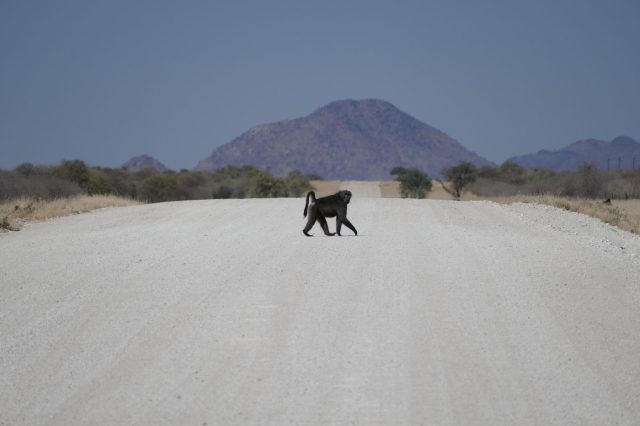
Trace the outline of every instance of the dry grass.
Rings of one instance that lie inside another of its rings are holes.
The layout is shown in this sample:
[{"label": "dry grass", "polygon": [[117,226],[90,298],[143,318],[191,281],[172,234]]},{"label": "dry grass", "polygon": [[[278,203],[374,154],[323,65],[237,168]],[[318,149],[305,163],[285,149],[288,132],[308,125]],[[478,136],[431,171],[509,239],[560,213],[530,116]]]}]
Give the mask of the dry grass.
[{"label": "dry grass", "polygon": [[622,200],[618,201],[614,200],[613,204],[621,210],[623,214],[623,217],[619,226],[623,229],[625,229],[637,234],[640,234],[640,200]]},{"label": "dry grass", "polygon": [[640,200],[612,200],[610,204],[605,204],[602,200],[598,200],[575,198],[552,196],[532,196],[520,195],[518,196],[488,198],[494,201],[501,203],[512,203],[517,202],[543,204],[552,206],[564,209],[568,211],[576,212],[600,219],[604,222],[628,231],[638,234],[640,234]]},{"label": "dry grass", "polygon": [[107,195],[101,196],[92,196],[82,195],[73,197],[50,200],[40,200],[27,197],[23,197],[6,201],[0,203],[0,230],[19,230],[24,222],[45,220],[52,218],[87,212],[98,209],[108,207],[119,207],[135,205],[140,203],[134,200],[125,198]]}]

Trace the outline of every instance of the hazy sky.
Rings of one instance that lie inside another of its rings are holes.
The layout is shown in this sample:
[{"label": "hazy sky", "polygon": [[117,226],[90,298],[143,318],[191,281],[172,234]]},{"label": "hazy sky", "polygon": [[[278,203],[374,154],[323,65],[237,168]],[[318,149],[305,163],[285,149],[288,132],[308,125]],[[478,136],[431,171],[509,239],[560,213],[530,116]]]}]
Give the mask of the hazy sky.
[{"label": "hazy sky", "polygon": [[333,100],[375,98],[385,99],[418,119],[445,132],[476,153],[499,163],[513,155],[561,147],[582,138],[594,137],[608,140],[623,134],[640,140],[640,1],[380,1],[180,1],[0,0],[0,168],[8,169],[24,162],[53,165],[63,159],[82,159],[92,165],[116,167],[134,155],[148,153],[174,169],[191,168],[213,150],[257,124],[304,116]]}]

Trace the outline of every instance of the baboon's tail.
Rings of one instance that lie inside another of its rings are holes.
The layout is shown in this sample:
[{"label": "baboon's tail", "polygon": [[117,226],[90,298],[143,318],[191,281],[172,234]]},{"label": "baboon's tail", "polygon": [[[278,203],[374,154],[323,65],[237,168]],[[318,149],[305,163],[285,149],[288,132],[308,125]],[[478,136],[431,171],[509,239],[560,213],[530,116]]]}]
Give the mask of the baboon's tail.
[{"label": "baboon's tail", "polygon": [[313,191],[309,191],[306,196],[306,201],[304,210],[303,215],[305,218],[307,215],[309,201],[309,197],[311,197],[311,199],[312,203],[316,201],[315,193]]}]

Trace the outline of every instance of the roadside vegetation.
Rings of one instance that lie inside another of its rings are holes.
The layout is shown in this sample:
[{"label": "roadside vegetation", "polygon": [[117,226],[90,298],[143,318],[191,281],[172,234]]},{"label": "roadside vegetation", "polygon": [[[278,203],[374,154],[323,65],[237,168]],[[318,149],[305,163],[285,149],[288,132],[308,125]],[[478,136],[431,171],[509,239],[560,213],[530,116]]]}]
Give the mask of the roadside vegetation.
[{"label": "roadside vegetation", "polygon": [[[518,202],[543,204],[588,215],[625,230],[640,234],[640,170],[626,170],[600,171],[593,164],[583,163],[574,171],[557,172],[547,168],[525,169],[514,162],[508,161],[497,167],[483,167],[478,169],[471,163],[463,162],[445,169],[441,173],[443,180],[435,180],[438,184],[435,190],[442,187],[441,195],[448,195],[455,200],[473,200],[484,199],[504,203],[514,203]],[[427,197],[444,198],[434,193],[429,195],[432,190],[431,178],[419,170],[396,167],[390,172],[400,184],[400,195],[404,198],[423,198]]]},{"label": "roadside vegetation", "polygon": [[[90,167],[80,160],[69,160],[54,166],[38,166],[24,163],[11,171],[0,171],[0,230],[18,229],[26,221],[43,219],[88,211],[104,207],[130,205],[139,203],[203,199],[298,197],[312,189],[311,180],[322,180],[317,176],[307,175],[296,170],[281,178],[251,166],[227,167],[211,172],[181,170],[161,172],[150,169],[133,172],[122,169]],[[513,162],[508,161],[498,167],[477,168],[470,163],[462,162],[440,172],[446,181],[435,180],[453,199],[486,199],[504,203],[520,202],[545,204],[571,211],[586,214],[623,229],[640,234],[640,170],[601,171],[591,164],[583,163],[575,171],[559,172],[544,168],[525,169]],[[433,180],[429,175],[415,168],[395,167],[391,172],[403,198],[426,198],[433,189]]]},{"label": "roadside vegetation", "polygon": [[215,198],[276,197],[300,196],[306,191],[311,189],[310,178],[318,179],[318,176],[308,176],[295,170],[284,178],[275,176],[251,166],[235,167],[227,167],[211,172],[182,170],[178,172],[170,171],[161,172],[151,169],[146,169],[136,172],[118,169],[90,167],[80,160],[69,160],[55,166],[35,166],[31,164],[22,164],[12,171],[0,171],[0,201],[25,196],[37,199],[50,199],[80,195],[114,195],[144,202],[157,202]]},{"label": "roadside vegetation", "polygon": [[[429,175],[416,168],[407,168],[396,166],[391,170],[390,174],[395,177],[395,181],[399,182],[400,190],[400,194],[402,198],[426,198],[428,194],[433,188],[433,181]],[[464,189],[476,180],[477,170],[473,164],[465,161],[445,169],[441,173],[447,180],[446,184],[442,181],[436,180],[445,192],[452,196],[455,199],[459,200]]]},{"label": "roadside vegetation", "polygon": [[75,214],[83,213],[106,207],[121,207],[135,205],[140,203],[131,199],[110,195],[76,195],[68,197],[47,200],[30,197],[21,197],[0,202],[0,230],[10,230],[15,231],[20,230],[22,226],[25,222],[42,220]]},{"label": "roadside vegetation", "polygon": [[296,170],[281,178],[251,166],[228,167],[211,172],[182,170],[178,172],[170,171],[160,172],[149,168],[136,172],[119,169],[89,167],[81,160],[68,160],[54,166],[23,164],[10,171],[0,171],[0,229],[7,230],[19,229],[22,222],[30,220],[39,220],[93,210],[97,208],[145,203],[201,199],[260,198],[299,196],[311,189],[310,179],[321,179],[316,176],[308,176]]},{"label": "roadside vegetation", "polygon": [[547,168],[525,169],[513,162],[507,161],[499,167],[482,167],[477,172],[475,182],[469,185],[469,190],[481,197],[492,197],[522,195],[552,195],[562,197],[573,197],[606,200],[640,199],[640,170],[628,170],[600,171],[591,163],[582,163],[575,171],[556,172]]},{"label": "roadside vegetation", "polygon": [[640,170],[599,171],[593,164],[583,163],[574,171],[556,172],[546,168],[525,169],[513,162],[506,162],[499,167],[484,167],[478,170],[474,182],[467,187],[475,198],[492,200],[503,203],[519,202],[544,204],[594,217],[625,230],[640,234]]},{"label": "roadside vegetation", "polygon": [[497,197],[488,198],[496,202],[505,204],[518,203],[544,204],[569,211],[584,214],[598,219],[611,225],[636,234],[640,234],[640,200],[614,200],[609,203],[605,203],[600,200],[571,197],[564,197],[549,195],[515,195],[517,196]]}]

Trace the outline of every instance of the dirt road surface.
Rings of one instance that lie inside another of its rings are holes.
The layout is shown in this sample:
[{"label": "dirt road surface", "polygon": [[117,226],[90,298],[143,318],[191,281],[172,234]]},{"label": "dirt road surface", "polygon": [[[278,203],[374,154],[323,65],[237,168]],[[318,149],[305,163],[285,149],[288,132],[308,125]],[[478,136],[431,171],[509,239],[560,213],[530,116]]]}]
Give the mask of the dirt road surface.
[{"label": "dirt road surface", "polygon": [[314,239],[302,236],[304,199],[216,200],[156,204],[106,210],[28,225],[20,232],[0,234],[0,425],[81,425],[356,424],[562,424],[640,424],[640,238],[587,217],[543,206],[465,202],[363,198],[354,196],[348,212],[360,235],[324,238],[316,224]]}]

